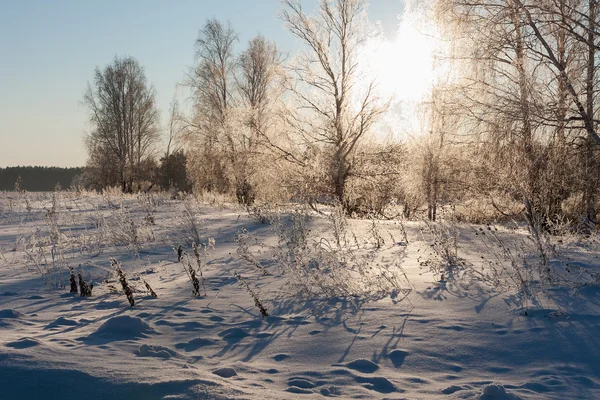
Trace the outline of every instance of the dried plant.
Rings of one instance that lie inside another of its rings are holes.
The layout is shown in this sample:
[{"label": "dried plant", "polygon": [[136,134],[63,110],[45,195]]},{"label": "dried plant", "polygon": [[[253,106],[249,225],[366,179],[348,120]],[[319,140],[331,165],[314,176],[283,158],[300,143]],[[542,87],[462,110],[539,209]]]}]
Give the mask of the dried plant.
[{"label": "dried plant", "polygon": [[75,276],[72,268],[69,268],[69,272],[70,288],[70,293],[78,293],[78,288]]},{"label": "dried plant", "polygon": [[148,292],[152,297],[156,298],[158,297],[157,295],[148,283],[149,282],[145,281],[142,277],[142,282],[143,282]]},{"label": "dried plant", "polygon": [[80,296],[83,297],[90,297],[92,294],[92,290],[94,286],[92,282],[89,286],[84,280],[80,272],[78,276],[80,292]]},{"label": "dried plant", "polygon": [[187,253],[183,252],[182,256],[180,261],[191,283],[193,288],[192,292],[194,296],[200,296],[200,282],[197,276],[196,271],[193,266]]},{"label": "dried plant", "polygon": [[110,258],[111,266],[115,269],[123,290],[131,307],[135,306],[135,301],[133,296],[133,292],[129,283],[126,278],[126,277],[121,268],[119,263],[115,258]]},{"label": "dried plant", "polygon": [[236,272],[234,275],[238,280],[238,281],[246,290],[250,295],[253,299],[255,305],[259,310],[263,318],[265,318],[269,316],[269,315],[266,308],[265,308],[257,294],[252,290],[247,282],[240,274]]}]

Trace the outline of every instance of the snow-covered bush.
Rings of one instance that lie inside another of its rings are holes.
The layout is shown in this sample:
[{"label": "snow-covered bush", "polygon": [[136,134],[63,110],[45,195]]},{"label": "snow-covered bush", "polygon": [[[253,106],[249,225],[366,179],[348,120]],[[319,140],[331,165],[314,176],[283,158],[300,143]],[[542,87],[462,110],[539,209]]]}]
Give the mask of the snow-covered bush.
[{"label": "snow-covered bush", "polygon": [[442,281],[454,272],[456,268],[463,265],[464,261],[459,258],[458,253],[458,246],[459,228],[456,220],[452,214],[446,221],[430,221],[426,219],[422,219],[421,231],[421,235],[424,241],[429,244],[431,250],[435,258],[426,260],[420,263],[423,266],[427,266],[436,277]]}]

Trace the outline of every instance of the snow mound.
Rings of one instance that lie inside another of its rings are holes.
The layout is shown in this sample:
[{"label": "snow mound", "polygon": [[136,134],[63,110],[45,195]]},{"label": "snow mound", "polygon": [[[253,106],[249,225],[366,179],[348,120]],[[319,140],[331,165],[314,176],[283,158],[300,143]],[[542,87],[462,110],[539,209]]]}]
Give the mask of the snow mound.
[{"label": "snow mound", "polygon": [[244,330],[240,328],[231,328],[225,330],[218,334],[223,338],[223,340],[230,342],[235,342],[239,341],[245,337],[249,336],[249,333]]},{"label": "snow mound", "polygon": [[127,339],[133,339],[141,337],[145,337],[147,333],[153,333],[154,331],[147,323],[138,317],[124,316],[118,316],[109,319],[99,327],[97,331],[93,333],[89,336],[90,338],[97,337]]},{"label": "snow mound", "polygon": [[34,347],[41,344],[41,342],[36,339],[27,337],[25,337],[15,341],[7,343],[5,347],[9,347],[17,349],[23,349],[27,348]]},{"label": "snow mound", "polygon": [[365,388],[382,393],[391,393],[397,391],[397,389],[391,381],[384,377],[366,377],[356,376],[355,379],[358,383],[363,383]]},{"label": "snow mound", "polygon": [[188,352],[194,351],[205,346],[207,346],[211,345],[215,343],[215,341],[211,339],[200,338],[196,338],[184,343],[179,343],[175,345],[176,348],[186,350],[184,351]]},{"label": "snow mound", "polygon": [[288,392],[296,394],[313,394],[314,392],[310,390],[301,388],[295,386],[291,386],[286,389],[287,393]]},{"label": "snow mound", "polygon": [[144,344],[139,347],[139,350],[135,353],[141,357],[156,357],[161,358],[168,359],[176,355],[176,353],[166,347],[155,345],[157,346]]},{"label": "snow mound", "polygon": [[406,357],[409,353],[407,351],[399,349],[395,349],[388,354],[389,359],[391,360],[394,367],[398,368],[403,364]]},{"label": "snow mound", "polygon": [[281,353],[282,354],[278,354],[274,356],[273,355],[273,359],[278,362],[279,362],[291,357],[287,354]]},{"label": "snow mound", "polygon": [[311,389],[315,387],[316,385],[310,381],[306,379],[300,378],[292,378],[288,383],[289,386],[291,386],[303,389]]},{"label": "snow mound", "polygon": [[0,310],[0,319],[16,319],[20,318],[24,316],[24,314],[18,311],[11,309],[2,309],[4,310]]},{"label": "snow mound", "polygon": [[449,395],[459,391],[464,390],[464,388],[460,386],[456,385],[452,385],[442,390],[441,393],[444,394]]},{"label": "snow mound", "polygon": [[54,321],[47,325],[45,329],[49,329],[61,326],[75,326],[79,323],[77,321],[63,317],[59,317],[54,320]]},{"label": "snow mound", "polygon": [[506,391],[506,389],[501,385],[496,384],[492,383],[484,387],[482,394],[479,398],[481,400],[521,400],[522,398]]},{"label": "snow mound", "polygon": [[363,373],[372,373],[379,369],[379,366],[373,362],[369,360],[365,359],[357,359],[346,364],[345,366],[348,368],[356,370]]},{"label": "snow mound", "polygon": [[224,368],[220,368],[213,371],[211,372],[214,374],[224,378],[229,378],[235,376],[237,376],[237,373],[234,368],[228,367],[222,367]]}]

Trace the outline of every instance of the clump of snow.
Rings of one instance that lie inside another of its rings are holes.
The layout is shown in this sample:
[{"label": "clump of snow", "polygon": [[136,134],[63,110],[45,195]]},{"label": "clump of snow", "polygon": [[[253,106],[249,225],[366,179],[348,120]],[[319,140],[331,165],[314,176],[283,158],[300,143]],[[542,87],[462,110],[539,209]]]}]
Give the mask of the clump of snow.
[{"label": "clump of snow", "polygon": [[24,337],[12,342],[7,343],[5,347],[9,347],[17,349],[23,349],[33,347],[38,345],[42,343],[36,339],[27,337]]},{"label": "clump of snow", "polygon": [[221,377],[225,378],[229,378],[235,376],[237,376],[237,373],[235,369],[230,367],[223,367],[212,371],[212,373]]},{"label": "clump of snow", "polygon": [[388,379],[384,377],[364,377],[358,376],[355,378],[358,383],[364,383],[364,387],[370,390],[376,391],[382,393],[390,393],[394,392],[398,390],[394,384]]},{"label": "clump of snow", "polygon": [[484,387],[482,395],[480,396],[480,400],[521,400],[521,397],[517,396],[506,391],[506,390],[503,386],[498,384],[493,383]]},{"label": "clump of snow", "polygon": [[290,357],[289,355],[285,354],[281,353],[283,354],[278,354],[274,356],[273,357],[274,360],[278,362],[282,361]]},{"label": "clump of snow", "polygon": [[348,368],[356,370],[360,372],[367,373],[372,373],[378,370],[379,366],[373,362],[369,360],[365,359],[357,359],[346,364],[345,366]]},{"label": "clump of snow", "polygon": [[245,337],[249,336],[249,333],[244,330],[240,328],[230,328],[218,334],[223,338],[223,340],[230,342],[235,342],[239,341]]},{"label": "clump of snow", "polygon": [[310,381],[306,379],[300,378],[293,378],[295,379],[291,379],[288,383],[289,386],[292,386],[304,389],[311,389],[315,387],[315,384]]},{"label": "clump of snow", "polygon": [[96,336],[108,338],[129,339],[133,339],[143,337],[148,333],[153,333],[154,331],[147,323],[138,317],[126,316],[118,316],[109,319],[98,328],[96,332],[92,333],[89,337],[94,337]]},{"label": "clump of snow", "polygon": [[288,392],[296,394],[311,394],[314,392],[308,389],[305,389],[294,386],[291,386],[286,389],[287,393]]},{"label": "clump of snow", "polygon": [[442,390],[441,393],[444,394],[449,395],[459,391],[463,390],[463,387],[456,385],[452,385]]},{"label": "clump of snow", "polygon": [[11,309],[2,309],[4,310],[0,310],[0,319],[17,319],[21,318],[25,315],[24,314],[18,311]]},{"label": "clump of snow", "polygon": [[200,338],[196,338],[184,343],[179,343],[175,345],[176,348],[186,350],[184,351],[188,352],[194,351],[205,346],[211,345],[215,343],[215,341],[211,339]]},{"label": "clump of snow", "polygon": [[79,323],[77,321],[63,317],[58,317],[52,322],[46,326],[46,329],[49,329],[61,326],[75,326]]},{"label": "clump of snow", "polygon": [[398,368],[403,364],[406,357],[409,353],[405,350],[397,349],[391,351],[388,355],[389,359],[391,360],[394,367]]},{"label": "clump of snow", "polygon": [[136,354],[142,357],[155,357],[168,359],[177,354],[171,350],[167,348],[162,346],[154,345],[142,344]]}]

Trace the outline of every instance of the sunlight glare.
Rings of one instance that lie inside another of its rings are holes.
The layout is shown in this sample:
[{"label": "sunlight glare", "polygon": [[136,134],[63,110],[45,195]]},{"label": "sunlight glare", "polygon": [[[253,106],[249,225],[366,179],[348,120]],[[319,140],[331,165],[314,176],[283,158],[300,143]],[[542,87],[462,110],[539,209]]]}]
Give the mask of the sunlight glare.
[{"label": "sunlight glare", "polygon": [[429,93],[434,79],[433,67],[434,59],[433,55],[435,43],[433,37],[422,32],[416,24],[416,19],[408,9],[401,19],[396,38],[389,40],[382,36],[372,40],[365,46],[364,55],[370,77],[376,81],[379,89],[380,95],[386,98],[392,97],[394,102],[419,102]]}]

